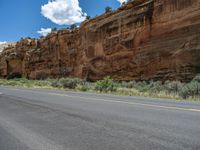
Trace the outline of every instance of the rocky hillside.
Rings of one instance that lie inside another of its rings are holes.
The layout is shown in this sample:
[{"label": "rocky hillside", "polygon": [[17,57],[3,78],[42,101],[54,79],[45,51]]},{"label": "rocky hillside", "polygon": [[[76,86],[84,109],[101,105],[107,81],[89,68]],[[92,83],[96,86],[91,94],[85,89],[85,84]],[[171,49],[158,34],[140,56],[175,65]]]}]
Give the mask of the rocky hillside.
[{"label": "rocky hillside", "polygon": [[7,47],[15,45],[15,43],[3,43],[1,44],[0,42],[0,52],[1,52]]},{"label": "rocky hillside", "polygon": [[14,74],[20,74],[28,78],[35,79],[49,77],[64,77],[69,76],[83,78],[91,80],[96,80],[101,79],[106,76],[110,76],[117,80],[175,80],[188,81],[200,72],[200,0],[136,0],[123,6],[116,11],[104,14],[88,21],[83,22],[79,29],[71,30],[62,30],[54,32],[42,39],[25,39],[18,42],[15,46],[7,48],[0,54],[0,75],[4,77]]},{"label": "rocky hillside", "polygon": [[0,52],[4,51],[2,50],[8,45],[3,44],[0,44]]}]

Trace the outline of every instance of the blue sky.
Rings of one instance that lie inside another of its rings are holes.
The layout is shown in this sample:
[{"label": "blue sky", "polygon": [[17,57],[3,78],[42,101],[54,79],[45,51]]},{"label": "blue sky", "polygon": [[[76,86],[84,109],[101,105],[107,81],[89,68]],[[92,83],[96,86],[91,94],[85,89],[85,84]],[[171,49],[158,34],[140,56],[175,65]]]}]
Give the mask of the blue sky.
[{"label": "blue sky", "polygon": [[[5,41],[16,41],[23,37],[37,37],[41,36],[37,32],[42,28],[46,29],[47,28],[62,28],[67,27],[69,23],[78,22],[84,19],[86,13],[90,16],[94,16],[99,15],[103,13],[106,6],[111,6],[114,10],[121,5],[117,0],[79,0],[79,4],[79,5],[75,4],[78,0],[54,0],[54,2],[58,1],[62,2],[56,4],[51,1],[45,0],[0,0],[0,42]],[[66,8],[61,8],[63,2],[69,3],[66,10]],[[60,12],[59,9],[63,9]],[[71,15],[67,15],[68,12]],[[80,13],[80,8],[82,10]]]}]

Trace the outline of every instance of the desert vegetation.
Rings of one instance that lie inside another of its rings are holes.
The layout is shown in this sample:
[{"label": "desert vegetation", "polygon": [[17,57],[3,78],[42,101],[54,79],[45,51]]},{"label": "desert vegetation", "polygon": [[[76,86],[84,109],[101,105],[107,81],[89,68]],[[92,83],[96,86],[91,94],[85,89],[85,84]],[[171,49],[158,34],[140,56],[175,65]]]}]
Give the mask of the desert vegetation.
[{"label": "desert vegetation", "polygon": [[94,82],[90,82],[76,78],[64,78],[56,79],[34,80],[30,80],[23,78],[18,78],[0,79],[0,85],[9,86],[23,87],[38,88],[51,88],[67,90],[84,91],[91,92],[108,93],[121,95],[138,96],[150,97],[161,98],[167,98],[181,100],[181,99],[194,100],[200,100],[200,75],[197,75],[191,82],[187,83],[183,83],[179,81],[167,81],[163,82],[157,81],[115,81],[111,79],[113,78],[107,77],[106,77],[102,80],[101,80]]}]

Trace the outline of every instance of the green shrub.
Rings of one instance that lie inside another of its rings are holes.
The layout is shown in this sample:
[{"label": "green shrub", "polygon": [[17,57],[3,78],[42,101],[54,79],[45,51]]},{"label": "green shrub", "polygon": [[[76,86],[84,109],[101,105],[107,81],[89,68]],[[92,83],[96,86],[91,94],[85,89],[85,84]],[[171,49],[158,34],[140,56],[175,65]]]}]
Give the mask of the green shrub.
[{"label": "green shrub", "polygon": [[90,82],[86,82],[82,84],[78,84],[76,87],[77,90],[82,91],[92,91],[94,88],[94,84]]},{"label": "green shrub", "polygon": [[20,86],[21,85],[20,82],[13,80],[8,80],[6,84],[6,85],[13,86]]},{"label": "green shrub", "polygon": [[7,85],[7,83],[8,81],[4,79],[0,79],[0,85]]},{"label": "green shrub", "polygon": [[183,86],[179,92],[179,95],[183,98],[185,99],[191,97],[191,98],[200,97],[200,82],[194,81],[191,82],[187,84],[184,85],[186,86]]},{"label": "green shrub", "polygon": [[43,87],[46,86],[51,86],[51,83],[45,80],[35,80],[33,84],[35,86]]},{"label": "green shrub", "polygon": [[164,88],[167,92],[167,93],[171,94],[172,93],[176,94],[179,93],[179,92],[183,86],[184,84],[179,81],[166,81],[163,87],[164,87]]},{"label": "green shrub", "polygon": [[117,83],[115,83],[110,77],[106,77],[102,80],[100,80],[96,82],[95,86],[95,90],[102,92],[113,92],[117,90]]},{"label": "green shrub", "polygon": [[126,82],[128,81],[122,81],[120,85],[121,87],[128,88],[132,88],[137,84],[136,81],[132,81]]},{"label": "green shrub", "polygon": [[105,13],[108,13],[112,11],[112,8],[109,6],[108,5],[105,9]]},{"label": "green shrub", "polygon": [[147,84],[146,87],[146,92],[153,93],[160,93],[158,92],[163,91],[163,87],[162,82],[158,81],[154,82],[155,81],[149,81],[151,82]]},{"label": "green shrub", "polygon": [[183,99],[187,99],[200,100],[200,75],[197,75],[191,82],[187,83],[182,83],[178,81],[167,81],[163,84],[162,82],[158,81],[155,82],[153,81],[148,82],[144,81],[140,81],[138,82],[134,81],[126,82],[128,81],[118,82],[113,81],[110,77],[106,77],[102,80],[98,81],[94,83],[85,81],[77,78],[65,78],[57,79],[35,80],[28,80],[24,78],[16,78],[16,75],[11,75],[10,78],[15,78],[11,80],[0,79],[0,85],[20,86],[25,87],[49,87],[62,88],[75,89],[79,91],[92,91],[107,92],[111,92],[123,95],[140,96],[157,97],[164,98]]},{"label": "green shrub", "polygon": [[62,78],[59,80],[59,84],[64,88],[72,89],[76,89],[74,88],[79,84],[83,84],[83,81],[81,79],[75,78]]},{"label": "green shrub", "polygon": [[139,81],[138,83],[137,81],[135,85],[134,83],[134,88],[135,88],[140,92],[146,92],[150,89],[150,85],[145,81]]},{"label": "green shrub", "polygon": [[50,82],[52,83],[50,85],[55,88],[59,88],[62,87],[62,86],[59,81],[60,80],[51,80]]},{"label": "green shrub", "polygon": [[200,74],[199,74],[195,76],[192,81],[195,81],[200,83]]},{"label": "green shrub", "polygon": [[70,29],[76,29],[77,27],[77,25],[76,24],[72,24],[70,27]]}]

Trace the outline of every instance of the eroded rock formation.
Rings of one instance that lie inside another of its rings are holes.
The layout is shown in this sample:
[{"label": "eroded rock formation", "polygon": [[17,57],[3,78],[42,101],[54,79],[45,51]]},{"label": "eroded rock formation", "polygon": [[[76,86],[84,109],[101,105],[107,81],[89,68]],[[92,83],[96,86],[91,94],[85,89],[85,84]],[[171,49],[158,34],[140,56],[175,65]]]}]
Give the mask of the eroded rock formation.
[{"label": "eroded rock formation", "polygon": [[95,80],[101,79],[106,76],[110,76],[114,79],[119,80],[148,80],[152,79],[157,80],[178,80],[187,81],[194,77],[197,73],[200,73],[200,0],[136,0],[121,7],[116,11],[102,15],[88,21],[83,22],[79,29],[71,30],[62,30],[54,32],[46,37],[37,40],[33,39],[25,39],[19,42],[15,46],[5,49],[0,56],[0,75],[5,77],[14,73],[19,73],[28,78],[35,79],[35,78],[56,77],[70,76]]}]

